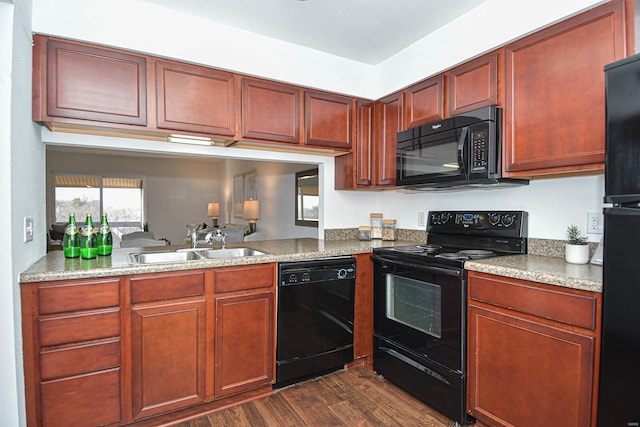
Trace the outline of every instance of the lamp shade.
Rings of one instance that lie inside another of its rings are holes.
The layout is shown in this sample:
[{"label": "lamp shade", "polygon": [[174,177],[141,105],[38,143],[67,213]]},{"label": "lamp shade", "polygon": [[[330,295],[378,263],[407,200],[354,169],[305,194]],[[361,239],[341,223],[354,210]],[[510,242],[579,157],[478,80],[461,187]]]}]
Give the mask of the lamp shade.
[{"label": "lamp shade", "polygon": [[208,204],[208,208],[207,212],[208,212],[207,216],[212,217],[218,217],[220,213],[220,204],[217,202],[211,202],[209,203]]},{"label": "lamp shade", "polygon": [[254,219],[259,219],[260,209],[259,201],[257,200],[246,200],[248,201],[244,201],[244,216],[245,218]]}]

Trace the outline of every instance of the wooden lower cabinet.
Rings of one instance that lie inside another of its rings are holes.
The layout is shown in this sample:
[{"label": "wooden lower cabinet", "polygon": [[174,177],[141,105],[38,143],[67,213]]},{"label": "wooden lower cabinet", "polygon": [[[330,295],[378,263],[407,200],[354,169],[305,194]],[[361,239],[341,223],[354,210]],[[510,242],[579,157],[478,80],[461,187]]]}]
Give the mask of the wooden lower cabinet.
[{"label": "wooden lower cabinet", "polygon": [[133,415],[135,419],[173,410],[204,402],[206,398],[205,391],[205,343],[206,329],[205,302],[204,299],[176,302],[172,301],[148,306],[132,307],[132,353],[133,395]]},{"label": "wooden lower cabinet", "polygon": [[216,310],[215,357],[215,397],[222,397],[248,390],[263,385],[272,384],[274,376],[274,292],[270,290],[245,294],[222,296],[217,296],[215,302]]},{"label": "wooden lower cabinet", "polygon": [[275,263],[104,278],[21,284],[27,426],[77,426],[162,425],[230,404],[270,394],[275,372]]},{"label": "wooden lower cabinet", "polygon": [[597,361],[596,356],[599,346],[598,322],[600,306],[599,294],[562,288],[514,279],[471,272],[469,281],[468,337],[469,343],[468,372],[468,411],[480,421],[491,426],[523,426],[534,425],[557,426],[594,426],[593,408]]}]

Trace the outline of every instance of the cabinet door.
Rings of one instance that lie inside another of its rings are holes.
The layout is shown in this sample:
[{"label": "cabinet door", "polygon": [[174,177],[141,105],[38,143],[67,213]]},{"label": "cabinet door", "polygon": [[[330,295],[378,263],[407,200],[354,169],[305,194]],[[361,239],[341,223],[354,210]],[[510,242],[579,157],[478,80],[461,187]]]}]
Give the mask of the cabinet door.
[{"label": "cabinet door", "polygon": [[357,105],[357,133],[355,155],[355,182],[357,186],[369,186],[374,184],[373,168],[374,148],[374,103],[366,101],[359,101]]},{"label": "cabinet door", "polygon": [[146,125],[146,61],[144,57],[102,48],[53,40],[49,40],[47,46],[47,114],[52,116],[135,125]]},{"label": "cabinet door", "polygon": [[506,46],[505,135],[504,139],[505,171],[511,176],[563,172],[603,168],[605,144],[605,93],[603,66],[625,56],[624,3],[619,1],[605,4]]},{"label": "cabinet door", "polygon": [[234,74],[197,66],[172,62],[158,61],[156,65],[157,121],[158,128],[195,132],[229,137],[233,137],[236,132],[236,107],[239,97],[235,88]]},{"label": "cabinet door", "polygon": [[300,97],[300,90],[292,86],[244,78],[242,82],[242,137],[297,144],[301,142],[300,125],[301,108]]},{"label": "cabinet door", "polygon": [[310,91],[306,91],[305,94],[306,139],[305,144],[338,148],[351,148],[352,144],[354,127],[353,118],[354,100],[348,97],[324,93]]},{"label": "cabinet door", "polygon": [[439,75],[412,86],[405,90],[406,101],[405,128],[408,128],[431,122],[440,120],[444,118],[444,84],[445,80],[444,75]]},{"label": "cabinet door", "polygon": [[447,72],[446,75],[449,90],[448,101],[449,115],[451,116],[474,110],[486,106],[498,104],[498,52],[493,52],[467,62]]},{"label": "cabinet door", "polygon": [[77,376],[42,382],[41,387],[42,409],[42,426],[92,426],[116,424],[121,420],[120,413],[120,371],[118,367],[114,369]]},{"label": "cabinet door", "polygon": [[376,126],[376,131],[375,135],[376,147],[374,155],[374,170],[375,184],[382,186],[391,186],[395,185],[396,179],[396,151],[397,133],[404,129],[403,102],[404,94],[401,92],[386,97],[376,102],[375,106]]},{"label": "cabinet door", "polygon": [[215,394],[217,398],[237,393],[261,386],[271,384],[274,378],[274,335],[275,331],[274,316],[274,293],[269,291],[248,294],[217,297],[215,302],[216,308],[215,361]]},{"label": "cabinet door", "polygon": [[533,419],[536,425],[557,426],[590,426],[594,361],[593,356],[595,338],[522,318],[509,312],[500,312],[476,306],[471,303],[469,311],[468,411],[481,421],[498,426],[520,426],[531,425]]},{"label": "cabinet door", "polygon": [[132,335],[133,415],[136,419],[196,404],[205,401],[205,336],[206,328],[204,299],[186,302],[167,302],[155,305],[134,306],[132,310]]}]

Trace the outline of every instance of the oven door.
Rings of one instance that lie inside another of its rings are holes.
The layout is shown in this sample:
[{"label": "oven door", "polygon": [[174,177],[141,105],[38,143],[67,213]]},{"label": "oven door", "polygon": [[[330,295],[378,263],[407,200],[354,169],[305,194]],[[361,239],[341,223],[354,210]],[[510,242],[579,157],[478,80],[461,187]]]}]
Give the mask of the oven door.
[{"label": "oven door", "polygon": [[405,141],[399,141],[397,145],[397,185],[416,185],[435,184],[466,180],[468,176],[467,166],[468,162],[468,127],[461,127],[434,134]]},{"label": "oven door", "polygon": [[466,276],[463,269],[419,264],[386,258],[380,255],[373,255],[374,265],[374,331],[376,335],[382,337],[452,370],[464,372],[465,338]]}]

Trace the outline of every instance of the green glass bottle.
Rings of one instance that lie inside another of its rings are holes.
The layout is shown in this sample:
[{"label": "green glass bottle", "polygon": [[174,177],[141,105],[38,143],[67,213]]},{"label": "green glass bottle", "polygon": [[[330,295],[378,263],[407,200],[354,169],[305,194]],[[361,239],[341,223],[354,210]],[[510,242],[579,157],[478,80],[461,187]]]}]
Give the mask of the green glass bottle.
[{"label": "green glass bottle", "polygon": [[80,255],[82,259],[95,259],[97,256],[97,234],[93,226],[92,215],[89,213],[87,213],[84,227],[83,227],[81,236],[80,241]]},{"label": "green glass bottle", "polygon": [[80,235],[75,218],[75,214],[71,213],[69,219],[65,232],[63,239],[63,249],[65,258],[78,258],[80,255]]},{"label": "green glass bottle", "polygon": [[101,220],[98,234],[97,235],[97,254],[101,256],[107,256],[111,255],[112,251],[113,240],[109,225],[107,219],[106,213],[102,213]]}]

